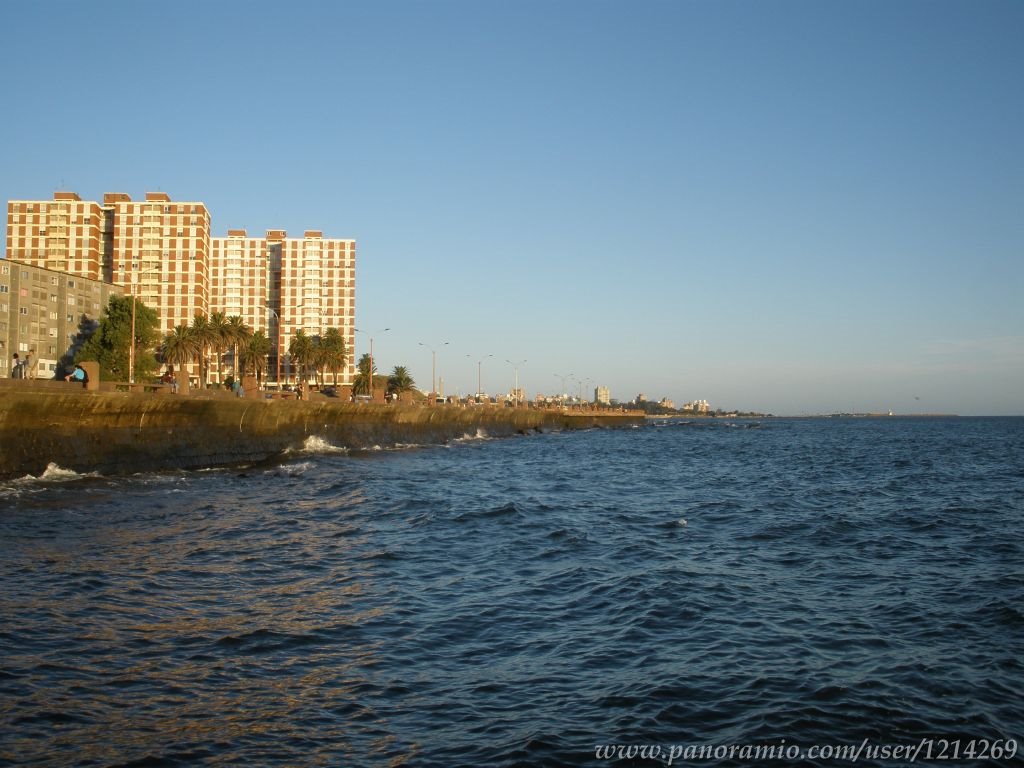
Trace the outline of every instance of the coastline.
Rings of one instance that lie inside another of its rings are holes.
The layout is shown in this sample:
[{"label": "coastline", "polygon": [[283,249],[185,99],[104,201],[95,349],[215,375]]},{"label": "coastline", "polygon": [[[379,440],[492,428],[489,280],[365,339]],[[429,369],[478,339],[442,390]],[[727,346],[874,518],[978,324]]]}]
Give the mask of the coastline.
[{"label": "coastline", "polygon": [[236,465],[276,460],[289,451],[301,450],[309,438],[318,438],[338,448],[357,450],[408,444],[436,445],[469,435],[506,436],[536,432],[603,427],[629,427],[645,423],[642,414],[510,409],[486,406],[471,408],[337,403],[328,400],[304,402],[62,390],[4,386],[0,401],[0,480],[41,475],[50,464],[81,473],[119,474]]}]

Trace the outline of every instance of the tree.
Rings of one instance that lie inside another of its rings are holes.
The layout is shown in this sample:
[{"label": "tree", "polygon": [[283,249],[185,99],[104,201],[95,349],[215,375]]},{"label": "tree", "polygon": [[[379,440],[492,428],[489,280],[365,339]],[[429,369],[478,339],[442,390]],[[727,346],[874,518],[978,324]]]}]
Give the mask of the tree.
[{"label": "tree", "polygon": [[319,364],[322,368],[331,370],[333,374],[333,384],[337,387],[339,370],[344,367],[347,357],[347,352],[344,339],[337,328],[329,328],[320,340],[319,351]]},{"label": "tree", "polygon": [[[244,323],[241,317],[237,316],[230,316],[227,320],[224,337],[226,342],[233,347],[233,363],[236,370],[239,366],[239,359],[240,347],[244,347],[253,335],[252,329]],[[244,369],[241,374],[244,375]],[[239,375],[237,371],[235,375]]]},{"label": "tree", "polygon": [[210,314],[206,324],[206,332],[209,342],[208,346],[215,352],[217,364],[217,384],[223,383],[223,373],[222,368],[223,356],[230,343],[229,337],[230,333],[226,316],[223,312],[218,311]]},{"label": "tree", "polygon": [[199,344],[191,328],[187,325],[181,324],[165,336],[161,348],[161,355],[165,363],[174,367],[179,373],[199,354]]},{"label": "tree", "polygon": [[103,312],[97,331],[82,345],[73,362],[94,361],[99,363],[101,379],[117,381],[127,381],[129,377],[132,318],[132,306],[135,301],[135,339],[134,371],[137,378],[151,377],[159,367],[152,352],[159,338],[157,329],[159,322],[156,311],[132,297],[111,296]]},{"label": "tree", "polygon": [[352,390],[354,394],[370,394],[370,388],[371,376],[376,373],[376,365],[372,362],[369,354],[364,354],[360,359],[357,365],[357,373],[353,381]]},{"label": "tree", "polygon": [[262,375],[266,369],[267,359],[272,347],[270,339],[261,330],[255,332],[240,346],[239,357],[241,376],[245,375],[246,371],[250,369],[254,371],[258,379],[262,379]]},{"label": "tree", "polygon": [[205,388],[208,382],[208,369],[207,350],[218,343],[217,333],[206,318],[198,314],[193,317],[191,329],[198,345],[197,357],[200,369],[200,387]]},{"label": "tree", "polygon": [[290,357],[295,361],[299,369],[298,378],[299,381],[304,381],[306,376],[306,368],[308,367],[313,351],[313,343],[311,338],[306,335],[303,329],[299,329],[290,341],[288,349]]},{"label": "tree", "polygon": [[403,394],[412,391],[415,387],[415,383],[405,366],[395,366],[388,380],[387,387],[387,391],[397,395],[399,400]]}]

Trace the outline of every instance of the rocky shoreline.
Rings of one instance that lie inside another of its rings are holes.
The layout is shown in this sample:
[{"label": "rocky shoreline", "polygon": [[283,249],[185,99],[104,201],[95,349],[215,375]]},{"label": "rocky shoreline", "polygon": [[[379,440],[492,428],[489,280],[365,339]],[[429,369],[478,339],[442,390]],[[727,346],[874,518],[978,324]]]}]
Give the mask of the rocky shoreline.
[{"label": "rocky shoreline", "polygon": [[324,400],[308,402],[193,397],[30,387],[3,387],[0,393],[0,479],[41,475],[51,463],[81,473],[117,474],[236,465],[276,460],[287,452],[302,449],[310,438],[318,438],[333,446],[353,450],[409,444],[440,444],[469,435],[508,436],[538,431],[631,426],[644,423],[643,414],[604,412],[569,412],[484,406],[471,408],[407,406],[357,405]]}]

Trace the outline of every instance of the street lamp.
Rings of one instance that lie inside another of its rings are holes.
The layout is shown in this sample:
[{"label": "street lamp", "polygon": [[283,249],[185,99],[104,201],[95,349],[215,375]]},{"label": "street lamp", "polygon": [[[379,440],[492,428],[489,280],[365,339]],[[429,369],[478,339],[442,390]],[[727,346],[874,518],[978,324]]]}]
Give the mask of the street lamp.
[{"label": "street lamp", "polygon": [[506,359],[506,362],[513,366],[515,373],[515,387],[514,389],[517,407],[521,404],[521,400],[519,390],[518,367],[525,364],[527,360],[523,360],[516,362]]},{"label": "street lamp", "polygon": [[388,332],[391,329],[389,327],[373,331],[367,331],[356,328],[354,330],[359,333],[363,333],[369,336],[370,342],[370,349],[369,370],[368,374],[369,378],[369,392],[371,403],[373,399],[373,347],[374,339],[372,334]]},{"label": "street lamp", "polygon": [[[136,283],[134,278],[131,283],[132,306],[129,357],[129,370],[128,372],[129,384],[134,384],[134,373],[135,351],[136,341],[135,337],[136,319],[136,310],[137,298],[135,289]],[[141,277],[148,273],[161,271],[161,267],[154,267],[138,272],[132,272],[132,278],[136,276]]]},{"label": "street lamp", "polygon": [[[436,398],[437,394],[436,383],[436,350],[423,342],[418,342],[418,345],[427,347],[432,353],[432,384],[431,395]],[[450,343],[446,341],[441,344],[442,348]]]},{"label": "street lamp", "polygon": [[559,394],[560,396],[560,404],[564,405],[564,399],[567,393],[566,390],[566,379],[570,379],[574,377],[573,373],[566,375],[556,374],[553,375],[557,378],[561,379],[561,389]]},{"label": "street lamp", "polygon": [[[476,394],[476,398],[478,402],[480,397],[482,393],[481,374],[482,363],[484,359],[488,358],[493,357],[493,354],[488,354],[483,357],[477,362],[478,366],[478,384]],[[472,358],[472,355],[467,354],[466,357],[468,358]]]},{"label": "street lamp", "polygon": [[265,309],[275,317],[277,332],[275,335],[275,354],[276,368],[275,381],[277,390],[281,392],[280,375],[281,349],[281,335],[280,318],[279,314],[268,305],[265,305]]}]

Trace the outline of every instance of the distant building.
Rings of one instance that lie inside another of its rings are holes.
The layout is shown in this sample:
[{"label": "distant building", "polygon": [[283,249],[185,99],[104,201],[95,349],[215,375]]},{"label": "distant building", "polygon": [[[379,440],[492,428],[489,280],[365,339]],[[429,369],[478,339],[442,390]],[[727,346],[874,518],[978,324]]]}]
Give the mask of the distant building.
[{"label": "distant building", "polygon": [[695,400],[684,405],[683,410],[699,413],[707,414],[711,409],[707,400]]},{"label": "distant building", "polygon": [[601,405],[610,405],[611,401],[609,389],[607,387],[599,386],[594,389],[594,402]]},{"label": "distant building", "polygon": [[668,398],[664,398],[659,402],[659,406],[668,409],[675,410],[674,401]]},{"label": "distant building", "polygon": [[65,368],[85,335],[93,330],[111,295],[123,295],[119,287],[97,280],[75,276],[31,264],[0,259],[0,377],[11,377],[13,356],[16,352],[21,360],[34,349],[35,363],[35,378],[52,379],[65,373]]}]

